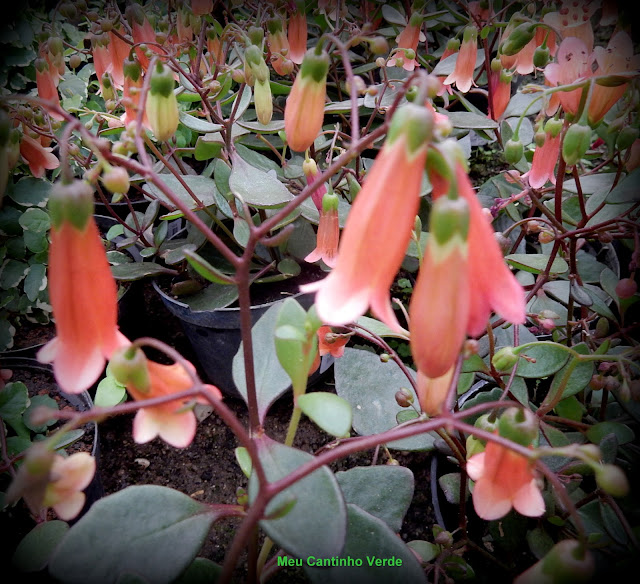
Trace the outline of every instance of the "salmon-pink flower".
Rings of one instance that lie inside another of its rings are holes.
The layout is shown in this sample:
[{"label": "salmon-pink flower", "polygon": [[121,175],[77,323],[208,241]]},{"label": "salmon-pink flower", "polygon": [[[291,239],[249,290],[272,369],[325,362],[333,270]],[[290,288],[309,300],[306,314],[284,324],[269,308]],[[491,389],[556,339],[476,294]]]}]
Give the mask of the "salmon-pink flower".
[{"label": "salmon-pink flower", "polygon": [[[397,36],[396,41],[399,49],[407,49],[412,50],[415,54],[421,35],[424,39],[424,35],[420,32],[423,20],[423,16],[419,13],[413,13],[410,18],[409,22],[405,27],[401,33]],[[400,50],[396,52],[397,57],[393,58],[388,61],[387,66],[394,66],[396,63],[396,58],[400,57],[403,61],[402,67],[408,71],[413,71],[419,64],[416,58],[406,58],[404,51]]]},{"label": "salmon-pink flower", "polygon": [[46,487],[42,508],[52,507],[60,519],[66,521],[73,519],[79,514],[85,503],[86,497],[82,490],[87,488],[93,479],[96,468],[95,460],[88,452],[77,452],[65,458],[57,453],[54,457],[50,472],[49,481]]},{"label": "salmon-pink flower", "polygon": [[309,49],[306,54],[287,100],[284,115],[286,136],[289,147],[294,151],[303,152],[312,145],[322,127],[326,94],[326,81],[328,70],[328,54],[324,51],[317,55],[314,49]]},{"label": "salmon-pink flower", "polygon": [[178,8],[176,21],[177,37],[177,43],[188,43],[192,41],[193,37],[193,31],[190,20],[190,11],[184,7],[179,9]]},{"label": "salmon-pink flower", "polygon": [[549,25],[559,31],[561,38],[565,40],[572,37],[580,39],[585,45],[589,53],[593,50],[594,42],[594,36],[593,29],[590,18],[598,8],[599,3],[586,0],[564,0],[561,5],[560,10],[556,12],[550,12],[544,15],[543,22]]},{"label": "salmon-pink flower", "polygon": [[[502,65],[506,69],[515,69],[518,74],[525,75],[533,72],[535,68],[533,61],[534,53],[538,45],[535,35],[520,51],[513,55],[508,55],[501,53],[499,57]],[[507,40],[509,36],[516,27],[519,21],[511,21],[504,30],[503,37],[503,42]]]},{"label": "salmon-pink flower", "polygon": [[[308,184],[312,182],[318,173],[317,163],[312,159],[306,158],[302,166],[305,177]],[[322,204],[323,198],[327,191],[326,186],[322,184],[310,195],[318,211],[322,211]]]},{"label": "salmon-pink flower", "polygon": [[433,113],[426,108],[411,104],[398,110],[394,115],[386,142],[364,180],[363,185],[349,213],[341,239],[336,266],[325,280],[303,287],[304,291],[318,291],[316,298],[316,309],[321,320],[329,325],[341,326],[360,318],[370,306],[374,315],[394,330],[402,331],[391,306],[389,289],[406,253],[419,204],[421,186],[428,143],[433,129]]},{"label": "salmon-pink flower", "polygon": [[288,28],[289,57],[295,64],[301,64],[307,49],[307,40],[308,32],[306,15],[304,11],[304,5],[297,7],[296,11],[291,16]]},{"label": "salmon-pink flower", "polygon": [[502,115],[506,109],[511,97],[511,89],[512,75],[504,70],[495,71],[492,69],[489,75],[489,83],[491,87],[491,92],[492,104],[491,113],[492,119],[497,121]]},{"label": "salmon-pink flower", "polygon": [[[127,7],[125,13],[128,22],[131,28],[134,45],[144,44],[152,51],[159,54],[163,54],[163,50],[156,46],[156,35],[154,29],[141,6],[137,4],[131,3]],[[136,46],[135,51],[137,57],[144,71],[148,70],[149,58],[140,46]]]},{"label": "salmon-pink flower", "polygon": [[[124,81],[123,64],[128,57],[130,52],[131,46],[112,30],[109,33],[110,41],[109,46],[109,50],[112,66],[111,73],[114,86],[119,89],[123,89]],[[125,30],[121,29],[118,32],[121,36]]]},{"label": "salmon-pink flower", "polygon": [[103,86],[103,78],[106,73],[111,73],[113,69],[113,64],[110,52],[108,47],[109,37],[105,32],[104,38],[92,39],[92,53],[95,72],[100,86],[100,93],[103,94],[105,89]]},{"label": "salmon-pink flower", "polygon": [[545,505],[537,481],[537,474],[528,459],[514,451],[489,440],[484,452],[473,455],[467,462],[466,470],[470,478],[475,481],[472,497],[475,510],[479,517],[486,520],[495,520],[504,516],[513,508],[521,514],[530,517],[538,517],[544,513]]},{"label": "salmon-pink flower", "polygon": [[[458,192],[466,201],[469,207],[469,247],[468,258],[469,272],[468,286],[472,292],[469,296],[468,322],[466,327],[467,335],[478,336],[484,331],[493,310],[506,320],[514,324],[521,324],[525,322],[526,314],[525,292],[506,264],[492,228],[475,194],[469,178],[462,163],[458,158],[455,173]],[[432,194],[434,201],[448,192],[448,182],[439,177],[436,169],[429,168],[429,177],[434,188]]]},{"label": "salmon-pink flower", "polygon": [[536,146],[533,157],[531,168],[524,176],[528,177],[529,184],[532,188],[537,189],[542,188],[549,180],[554,186],[556,181],[555,172],[555,167],[560,155],[561,132],[553,132],[549,130],[545,132],[545,140],[543,146]]},{"label": "salmon-pink flower", "polygon": [[350,338],[350,334],[343,334],[334,332],[331,327],[325,325],[320,327],[317,332],[318,338],[318,342],[319,356],[330,355],[336,358],[342,357],[344,353],[345,347]]},{"label": "salmon-pink flower", "polygon": [[472,85],[475,85],[473,75],[475,68],[477,53],[477,29],[473,26],[469,26],[465,28],[462,45],[459,50],[454,70],[444,81],[444,85],[451,85],[455,83],[458,90],[464,93],[468,92]]},{"label": "salmon-pink flower", "polygon": [[[142,64],[135,60],[126,60],[124,68],[124,82],[122,103],[126,111],[121,118],[125,126],[137,120],[138,112],[140,105],[140,97],[144,79],[142,72]],[[146,109],[143,118],[143,124],[148,128]]]},{"label": "salmon-pink flower", "polygon": [[432,416],[440,415],[443,411],[445,407],[447,395],[453,378],[455,367],[452,367],[440,377],[433,378],[429,377],[419,370],[417,376],[417,395],[423,413]]},{"label": "salmon-pink flower", "polygon": [[[444,61],[448,57],[455,54],[459,51],[460,47],[460,42],[458,38],[453,38],[448,41],[444,51],[441,57],[440,61]],[[450,85],[445,85],[444,82],[447,76],[438,76],[438,78],[441,82],[441,86],[439,90],[437,96],[442,96],[446,90],[450,94],[452,94],[452,90]]]},{"label": "salmon-pink flower", "polygon": [[[58,75],[57,71],[53,70],[46,60],[41,58],[36,60],[36,82],[38,95],[41,99],[53,102],[59,105],[60,100],[57,87],[58,83]],[[45,109],[53,119],[62,120],[65,118],[53,109],[45,106]]]},{"label": "salmon-pink flower", "polygon": [[213,0],[191,0],[191,9],[194,15],[199,16],[210,14],[213,9]]},{"label": "salmon-pink flower", "polygon": [[[547,83],[552,86],[569,85],[581,79],[591,76],[591,67],[592,59],[589,54],[589,50],[582,40],[570,36],[561,42],[556,55],[557,62],[548,64],[544,70]],[[583,89],[578,88],[570,91],[559,91],[554,94],[565,112],[575,115],[578,110]],[[552,104],[557,102],[554,98],[547,109],[547,114],[552,114],[555,110]]]},{"label": "salmon-pink flower", "polygon": [[51,153],[52,149],[43,147],[39,141],[25,134],[22,137],[20,144],[20,154],[29,167],[32,174],[35,178],[41,178],[45,175],[45,170],[51,170],[57,168],[60,164],[59,160],[55,155]]},{"label": "salmon-pink flower", "polygon": [[[635,72],[637,76],[640,69],[640,55],[633,55],[633,42],[630,36],[624,31],[618,31],[610,40],[607,47],[595,47],[593,54],[598,66],[593,76],[604,76],[619,73],[625,74],[631,72]],[[593,87],[588,109],[588,119],[590,124],[595,125],[599,123],[606,114],[627,90],[628,84],[626,83],[613,87],[602,86],[596,83]]]},{"label": "salmon-pink flower", "polygon": [[322,260],[328,267],[334,267],[336,262],[340,232],[338,212],[338,196],[334,193],[326,193],[323,198],[317,234],[317,241],[316,248],[309,254],[305,257],[305,261],[310,263]]},{"label": "salmon-pink flower", "polygon": [[70,393],[79,393],[89,388],[103,372],[106,361],[114,350],[129,341],[119,333],[117,325],[117,287],[112,275],[103,244],[93,218],[93,191],[89,184],[79,180],[69,184],[58,183],[52,188],[49,204],[52,218],[48,273],[49,294],[56,326],[56,337],[47,343],[38,353],[38,359],[42,362],[52,362],[56,379],[63,391]]},{"label": "salmon-pink flower", "polygon": [[[129,348],[115,353],[111,362],[111,367],[117,379],[126,386],[128,392],[136,401],[172,395],[189,389],[194,385],[191,376],[182,364],[164,365],[147,360],[139,348],[132,355]],[[146,443],[158,436],[167,443],[177,448],[184,448],[190,445],[195,436],[197,421],[193,408],[188,406],[189,401],[193,402],[194,398],[175,400],[155,406],[142,408],[136,413],[133,426],[133,436],[136,443]],[[222,399],[221,393],[214,385],[204,385],[218,399]],[[192,373],[195,372],[195,366],[186,362]],[[195,401],[209,403],[206,399],[198,397]]]},{"label": "salmon-pink flower", "polygon": [[275,71],[280,75],[286,75],[290,73],[290,69],[285,62],[290,60],[289,53],[290,48],[287,33],[287,26],[285,21],[277,17],[267,20],[267,42],[271,55],[271,63]]}]

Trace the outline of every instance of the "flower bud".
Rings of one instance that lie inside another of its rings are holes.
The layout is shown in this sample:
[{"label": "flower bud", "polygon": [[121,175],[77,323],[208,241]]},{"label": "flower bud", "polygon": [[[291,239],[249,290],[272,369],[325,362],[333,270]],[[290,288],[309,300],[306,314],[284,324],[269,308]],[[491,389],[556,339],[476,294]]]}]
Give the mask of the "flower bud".
[{"label": "flower bud", "polygon": [[146,357],[141,348],[125,347],[115,351],[112,356],[109,365],[109,370],[120,384],[126,386],[132,386],[135,390],[146,393],[150,390],[150,379],[148,370]]},{"label": "flower bud", "polygon": [[124,194],[128,193],[130,186],[128,171],[122,167],[114,167],[112,166],[102,173],[102,181],[104,185],[110,192],[115,193]]},{"label": "flower bud", "polygon": [[588,460],[599,464],[602,457],[600,449],[597,445],[593,444],[580,445],[579,449],[580,453]]},{"label": "flower bud", "polygon": [[629,485],[628,480],[624,472],[619,467],[612,464],[604,464],[595,468],[595,476],[598,487],[609,494],[616,497],[624,497],[629,491]]},{"label": "flower bud", "polygon": [[249,38],[252,44],[257,46],[261,46],[264,38],[264,31],[262,27],[250,26],[247,32]]},{"label": "flower bud", "polygon": [[533,57],[533,63],[535,67],[539,68],[543,68],[548,64],[550,56],[550,52],[548,48],[540,46],[536,48]]},{"label": "flower bud", "polygon": [[254,103],[258,120],[261,124],[266,125],[270,123],[273,113],[273,103],[270,84],[268,80],[262,81],[256,80],[254,88]]},{"label": "flower bud", "polygon": [[67,183],[61,181],[54,184],[51,189],[48,205],[53,226],[59,229],[63,223],[69,222],[78,229],[82,230],[93,214],[94,210],[94,204],[93,189],[87,182],[80,180],[74,180]]},{"label": "flower bud", "polygon": [[179,122],[179,115],[177,99],[173,91],[174,85],[173,74],[169,68],[159,61],[152,74],[149,93],[147,98],[146,109],[148,123],[157,141],[165,141],[171,138],[177,129]]},{"label": "flower bud", "polygon": [[82,58],[81,57],[78,53],[75,53],[69,57],[69,67],[72,69],[76,69],[80,66],[82,62]]},{"label": "flower bud", "polygon": [[620,151],[625,150],[631,146],[635,140],[639,137],[640,133],[639,129],[629,126],[627,126],[620,131],[616,140],[616,146]]},{"label": "flower bud", "polygon": [[389,46],[387,41],[384,37],[380,36],[375,36],[367,39],[371,52],[375,55],[380,55],[385,54],[389,51]]},{"label": "flower bud", "polygon": [[524,146],[520,140],[516,140],[510,139],[506,143],[504,152],[506,161],[511,164],[515,164],[519,162],[522,158],[524,154]]},{"label": "flower bud", "polygon": [[514,351],[514,347],[503,347],[495,353],[492,359],[492,364],[497,371],[502,372],[510,371],[518,361],[519,357]]},{"label": "flower bud", "polygon": [[545,244],[553,242],[555,240],[555,236],[553,232],[547,230],[543,230],[538,236],[538,240],[541,244]]},{"label": "flower bud", "polygon": [[526,22],[517,26],[502,43],[500,46],[500,53],[509,56],[515,55],[523,49],[535,36],[535,25]]},{"label": "flower bud", "polygon": [[549,133],[554,138],[561,132],[563,123],[560,119],[551,118],[545,123],[544,128],[545,133]]},{"label": "flower bud", "polygon": [[562,540],[553,546],[549,552],[544,557],[515,579],[513,584],[536,584],[543,582],[550,584],[578,584],[591,582],[595,567],[595,563],[592,555],[578,540]]},{"label": "flower bud", "polygon": [[538,419],[530,410],[516,407],[510,407],[500,417],[498,424],[500,436],[507,438],[523,446],[528,446],[538,437]]},{"label": "flower bud", "polygon": [[595,338],[601,339],[606,337],[609,333],[609,322],[607,318],[601,316],[596,323],[595,332]]},{"label": "flower bud", "polygon": [[395,399],[397,404],[401,407],[410,407],[413,402],[414,402],[414,398],[412,394],[407,388],[402,388],[395,393]]},{"label": "flower bud", "polygon": [[568,166],[573,166],[584,156],[591,143],[591,137],[592,131],[589,126],[577,123],[572,125],[567,131],[564,137],[562,148],[562,155],[565,162]]},{"label": "flower bud", "polygon": [[634,296],[637,292],[638,286],[634,279],[628,278],[623,278],[616,284],[615,290],[619,298],[624,299],[630,298]]}]

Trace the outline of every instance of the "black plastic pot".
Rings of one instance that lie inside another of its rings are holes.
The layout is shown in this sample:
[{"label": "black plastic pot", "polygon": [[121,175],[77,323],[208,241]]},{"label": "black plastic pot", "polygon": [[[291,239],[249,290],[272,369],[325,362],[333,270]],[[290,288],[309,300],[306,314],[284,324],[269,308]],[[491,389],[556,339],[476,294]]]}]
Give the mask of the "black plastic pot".
[{"label": "black plastic pot", "polygon": [[[232,361],[238,350],[241,342],[240,317],[240,310],[236,307],[204,311],[194,311],[186,304],[166,294],[154,280],[153,286],[168,310],[180,320],[184,331],[199,361],[208,381],[230,397],[241,398],[232,377]],[[267,310],[278,303],[283,303],[285,298],[272,302],[256,305],[251,308],[252,325],[256,323]],[[309,379],[310,384],[317,382],[333,363],[333,358],[324,357],[319,368]],[[306,310],[313,304],[313,294],[300,293],[293,296]]]}]

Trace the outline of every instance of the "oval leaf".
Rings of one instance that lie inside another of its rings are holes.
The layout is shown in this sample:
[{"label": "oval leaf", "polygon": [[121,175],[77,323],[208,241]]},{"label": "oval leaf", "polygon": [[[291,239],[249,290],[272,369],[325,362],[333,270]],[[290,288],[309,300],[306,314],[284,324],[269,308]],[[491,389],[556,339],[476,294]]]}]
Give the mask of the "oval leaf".
[{"label": "oval leaf", "polygon": [[352,412],[350,404],[347,401],[332,393],[326,392],[315,392],[298,396],[297,404],[305,415],[306,415],[323,430],[329,434],[338,437],[348,437],[352,422]]},{"label": "oval leaf", "polygon": [[[545,270],[549,261],[549,256],[542,254],[510,254],[505,257],[505,261],[515,267],[533,273],[540,273]],[[556,257],[551,265],[550,274],[560,274],[565,273],[568,269],[568,264],[563,258]]]},{"label": "oval leaf", "polygon": [[[542,343],[519,351],[520,357],[516,374],[522,377],[531,378],[542,378],[553,374],[560,370],[569,358],[569,354],[566,348],[561,345],[553,343]],[[523,358],[522,355],[526,355],[531,361]]]},{"label": "oval leaf", "polygon": [[292,199],[292,195],[283,183],[269,173],[264,172],[248,163],[239,156],[233,156],[233,166],[229,180],[229,186],[234,195],[247,204],[259,208],[272,208],[282,206]]}]

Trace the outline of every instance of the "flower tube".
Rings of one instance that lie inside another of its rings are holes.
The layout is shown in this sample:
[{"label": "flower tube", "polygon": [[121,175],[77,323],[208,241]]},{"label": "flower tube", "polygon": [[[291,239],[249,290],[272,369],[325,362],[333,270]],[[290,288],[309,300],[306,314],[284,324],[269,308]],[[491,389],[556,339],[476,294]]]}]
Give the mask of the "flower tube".
[{"label": "flower tube", "polygon": [[51,170],[57,168],[60,164],[59,160],[55,155],[51,153],[52,148],[48,147],[44,148],[39,141],[25,134],[21,138],[19,150],[22,157],[29,166],[32,175],[36,178],[41,178],[45,175],[45,170]]},{"label": "flower tube", "polygon": [[533,157],[531,168],[527,174],[529,185],[533,188],[538,189],[542,187],[549,181],[555,185],[556,180],[555,173],[555,166],[559,158],[560,150],[562,122],[558,120],[549,120],[545,126],[545,140],[543,146],[536,146]]},{"label": "flower tube", "polygon": [[470,26],[465,29],[462,44],[459,50],[454,70],[443,82],[446,85],[451,85],[455,83],[458,90],[464,93],[468,92],[472,85],[475,85],[473,78],[477,54],[477,30],[474,26]]},{"label": "flower tube", "polygon": [[309,49],[306,54],[287,100],[284,114],[286,138],[290,148],[295,151],[302,152],[311,146],[322,128],[322,123],[324,119],[324,109],[326,93],[326,81],[329,63],[328,54],[324,51],[320,54],[316,54],[315,49]]},{"label": "flower tube", "polygon": [[322,259],[328,267],[335,267],[340,233],[338,211],[338,196],[334,193],[326,193],[323,198],[317,234],[317,244],[315,249],[305,257],[305,261],[312,263]]},{"label": "flower tube", "polygon": [[419,204],[420,192],[427,149],[433,129],[433,113],[428,109],[412,103],[398,110],[393,118],[386,142],[376,158],[350,211],[342,234],[336,266],[325,280],[301,288],[305,291],[317,291],[316,306],[318,315],[327,325],[342,326],[361,317],[370,306],[374,315],[394,330],[402,331],[391,306],[389,289],[406,253]]},{"label": "flower tube", "polygon": [[271,63],[275,71],[280,75],[286,75],[291,72],[289,68],[286,64],[286,61],[289,61],[289,42],[286,29],[286,23],[281,18],[275,17],[267,20],[267,41],[271,55]]},{"label": "flower tube", "polygon": [[304,3],[302,2],[296,6],[296,10],[291,16],[288,28],[289,57],[295,64],[301,64],[307,49],[307,37],[308,35],[306,15],[304,11]]},{"label": "flower tube", "polygon": [[49,203],[52,221],[48,271],[49,294],[56,326],[56,337],[47,343],[38,353],[38,361],[52,363],[56,379],[63,391],[70,393],[80,393],[92,386],[104,370],[105,362],[117,347],[129,342],[119,333],[117,323],[117,288],[93,216],[93,192],[88,183],[78,180],[68,184],[58,183],[52,188]]}]

